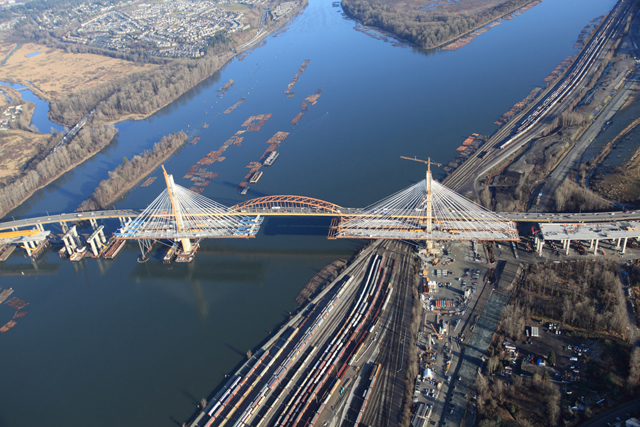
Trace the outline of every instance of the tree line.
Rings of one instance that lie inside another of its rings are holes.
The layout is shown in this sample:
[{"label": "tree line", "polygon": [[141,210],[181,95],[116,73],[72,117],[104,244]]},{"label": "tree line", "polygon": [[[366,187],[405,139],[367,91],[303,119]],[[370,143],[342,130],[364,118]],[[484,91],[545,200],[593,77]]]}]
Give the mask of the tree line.
[{"label": "tree line", "polygon": [[130,161],[125,158],[122,164],[112,171],[109,172],[109,178],[102,181],[91,196],[81,204],[78,210],[96,210],[104,208],[113,203],[122,193],[130,188],[150,172],[186,142],[187,138],[187,134],[181,131],[169,135],[163,136],[159,142],[154,145],[152,150],[147,150],[141,155],[134,156]]},{"label": "tree line", "polygon": [[627,333],[628,319],[625,301],[615,262],[603,260],[590,260],[562,264],[550,263],[531,264],[527,268],[525,279],[518,290],[515,304],[504,308],[503,327],[507,336],[517,340],[524,332],[524,321],[532,315],[560,321],[564,324],[592,331],[603,331],[623,336]]},{"label": "tree line", "polygon": [[52,120],[69,126],[75,125],[78,121],[92,110],[96,108],[95,119],[99,122],[115,122],[128,115],[148,115],[171,102],[218,70],[222,62],[217,56],[209,55],[199,60],[177,60],[155,70],[148,72],[135,73],[90,89],[79,90],[65,96],[51,100],[49,116]]},{"label": "tree line", "polygon": [[57,146],[61,141],[64,135],[60,134],[52,135],[41,152],[30,161],[19,175],[15,177],[13,181],[0,188],[0,217],[4,216],[21,203],[33,195],[36,190],[46,185],[74,166],[82,162],[93,155],[110,143],[117,131],[113,126],[91,126],[87,123],[69,143],[61,146]]},{"label": "tree line", "polygon": [[394,6],[384,5],[373,0],[342,0],[342,8],[347,15],[367,26],[375,27],[393,34],[417,46],[428,49],[438,47],[523,6],[532,0],[508,0],[492,7],[468,14],[464,13],[454,13],[439,11],[420,12],[416,11],[406,11]]}]

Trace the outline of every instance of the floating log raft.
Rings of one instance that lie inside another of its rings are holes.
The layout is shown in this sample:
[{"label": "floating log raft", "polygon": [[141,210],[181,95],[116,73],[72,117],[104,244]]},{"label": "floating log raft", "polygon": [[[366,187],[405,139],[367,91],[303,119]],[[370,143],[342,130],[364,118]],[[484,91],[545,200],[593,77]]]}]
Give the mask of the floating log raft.
[{"label": "floating log raft", "polygon": [[141,187],[147,187],[151,185],[156,179],[158,177],[148,177],[141,185]]},{"label": "floating log raft", "polygon": [[227,83],[225,83],[222,87],[217,90],[220,92],[224,92],[228,91],[229,88],[235,83],[234,80],[230,79]]},{"label": "floating log raft", "polygon": [[230,113],[247,99],[245,97],[241,97],[240,100],[235,103],[225,110],[224,111],[223,113],[225,114],[229,114]]},{"label": "floating log raft", "polygon": [[0,293],[0,304],[4,302],[14,291],[12,288],[8,288],[10,289],[6,289],[1,292]]},{"label": "floating log raft", "polygon": [[17,310],[19,310],[29,304],[29,303],[16,297],[14,297],[5,304]]},{"label": "floating log raft", "polygon": [[310,59],[306,59],[300,67],[295,75],[289,84],[284,92],[285,95],[288,95],[293,87],[297,82],[299,78],[306,68],[310,61]]},{"label": "floating log raft", "polygon": [[291,122],[291,125],[297,125],[299,121],[305,113],[306,112],[301,112],[297,114]]},{"label": "floating log raft", "polygon": [[15,320],[10,320],[10,321],[0,328],[0,333],[4,333],[8,331],[10,329],[15,326],[17,322],[13,321]]},{"label": "floating log raft", "polygon": [[522,100],[517,103],[507,112],[502,115],[500,119],[493,123],[501,126],[506,123],[515,115],[519,112],[527,105],[536,98],[542,89],[540,88],[535,88]]}]

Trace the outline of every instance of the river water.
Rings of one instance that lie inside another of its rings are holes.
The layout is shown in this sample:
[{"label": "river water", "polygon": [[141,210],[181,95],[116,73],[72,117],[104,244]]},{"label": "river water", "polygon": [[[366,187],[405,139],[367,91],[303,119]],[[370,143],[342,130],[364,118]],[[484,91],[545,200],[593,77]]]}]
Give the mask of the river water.
[{"label": "river water", "polygon": [[[229,146],[222,161],[206,168],[219,174],[202,194],[227,205],[263,195],[281,194],[306,195],[350,207],[364,207],[423,178],[424,165],[401,160],[400,155],[434,159],[445,164],[456,155],[455,149],[470,133],[491,134],[497,129],[493,122],[531,91],[567,56],[577,53],[572,47],[585,24],[613,8],[614,0],[547,0],[520,16],[495,27],[458,51],[424,51],[392,45],[353,30],[354,22],[344,19],[331,0],[313,0],[286,32],[273,37],[242,60],[235,59],[222,70],[147,120],[121,122],[114,143],[40,192],[8,216],[23,217],[74,210],[119,163],[150,147],[164,135],[181,129],[201,138],[197,145],[187,145],[164,164],[180,185],[190,187],[190,181],[182,178],[192,164],[231,137],[250,115],[274,114],[258,132],[244,132],[241,146]],[[137,264],[138,247],[130,243],[115,261],[91,260],[75,263],[60,260],[53,251],[34,264],[17,251],[0,269],[2,287],[14,287],[14,296],[29,302],[27,315],[0,337],[1,425],[106,426],[178,426],[195,412],[198,400],[209,395],[238,363],[289,315],[297,292],[319,269],[339,257],[351,257],[364,243],[359,241],[327,241],[328,219],[268,218],[255,240],[205,242],[192,265],[162,265],[160,251],[146,264]],[[244,198],[234,190],[247,172],[245,165],[260,158],[270,137],[279,130],[291,133],[280,146],[280,157]],[[115,206],[142,209],[164,189],[160,178],[149,187],[134,189]],[[322,95],[295,127],[290,124],[305,97],[321,89]],[[305,59],[311,59],[289,98],[282,93]],[[10,320],[14,312],[6,305],[0,306],[0,325]],[[236,82],[223,97],[216,90],[231,78]],[[230,114],[221,113],[243,96],[247,99]]]}]

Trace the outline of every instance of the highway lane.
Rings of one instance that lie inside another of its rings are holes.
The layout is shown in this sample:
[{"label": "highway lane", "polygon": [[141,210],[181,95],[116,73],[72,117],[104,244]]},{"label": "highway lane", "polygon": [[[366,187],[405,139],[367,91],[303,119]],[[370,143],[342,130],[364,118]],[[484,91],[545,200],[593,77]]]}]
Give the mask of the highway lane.
[{"label": "highway lane", "polygon": [[[539,213],[497,212],[498,216],[506,220],[517,222],[538,222],[553,223],[586,222],[637,221],[640,220],[640,210],[627,212],[617,211],[594,213]],[[106,210],[78,213],[64,213],[10,221],[0,222],[0,231],[16,229],[23,229],[40,225],[82,221],[121,218],[136,218],[142,211],[131,209],[120,209],[118,210]],[[345,216],[358,216],[362,214],[362,210],[355,208],[344,208],[341,214],[319,213],[309,210],[302,210],[298,208],[285,208],[277,210],[259,212],[263,216],[326,216],[335,217],[340,215]],[[227,215],[249,216],[258,214],[258,212],[245,213],[230,211]]]}]

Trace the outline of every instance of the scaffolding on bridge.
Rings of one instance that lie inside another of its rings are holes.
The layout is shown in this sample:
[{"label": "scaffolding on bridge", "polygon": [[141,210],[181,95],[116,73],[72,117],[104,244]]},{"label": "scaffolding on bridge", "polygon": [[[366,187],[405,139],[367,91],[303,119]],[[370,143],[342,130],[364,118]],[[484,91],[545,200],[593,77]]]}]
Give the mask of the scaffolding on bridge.
[{"label": "scaffolding on bridge", "polygon": [[259,216],[240,216],[229,208],[219,203],[200,195],[174,183],[173,178],[164,171],[167,187],[143,212],[134,219],[126,223],[115,233],[115,237],[119,239],[138,240],[144,260],[154,241],[167,240],[175,242],[180,241],[184,253],[193,255],[200,239],[207,238],[253,238],[257,234],[263,219]]},{"label": "scaffolding on bridge", "polygon": [[488,240],[515,241],[519,239],[515,224],[471,201],[432,179],[429,167],[425,179],[361,210],[361,214],[351,217],[343,217],[333,222],[329,237],[334,239],[341,238],[358,238],[424,240],[431,246],[433,241],[470,240]]}]

